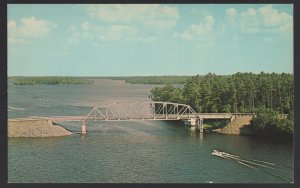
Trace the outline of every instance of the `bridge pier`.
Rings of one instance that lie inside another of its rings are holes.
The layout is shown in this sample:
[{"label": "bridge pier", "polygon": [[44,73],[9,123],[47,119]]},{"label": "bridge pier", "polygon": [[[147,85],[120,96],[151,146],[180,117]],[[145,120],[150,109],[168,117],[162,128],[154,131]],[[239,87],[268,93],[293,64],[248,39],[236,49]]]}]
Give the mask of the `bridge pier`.
[{"label": "bridge pier", "polygon": [[187,125],[192,129],[190,130],[198,132],[203,133],[203,119],[199,118],[201,119],[197,118],[191,118],[189,119],[184,121],[185,125]]},{"label": "bridge pier", "polygon": [[196,132],[204,133],[203,132],[203,119],[199,118],[201,119],[197,119]]},{"label": "bridge pier", "polygon": [[233,116],[230,118],[231,122],[232,123],[235,118],[235,116]]},{"label": "bridge pier", "polygon": [[82,127],[81,133],[84,135],[87,133],[86,124],[84,123],[83,122]]}]

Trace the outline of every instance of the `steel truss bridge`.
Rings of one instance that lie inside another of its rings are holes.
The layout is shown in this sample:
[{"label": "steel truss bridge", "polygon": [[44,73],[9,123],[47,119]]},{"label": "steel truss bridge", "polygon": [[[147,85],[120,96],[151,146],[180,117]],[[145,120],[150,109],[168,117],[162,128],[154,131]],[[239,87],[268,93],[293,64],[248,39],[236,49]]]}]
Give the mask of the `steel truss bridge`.
[{"label": "steel truss bridge", "polygon": [[195,127],[201,131],[203,131],[202,127],[202,123],[201,119],[193,109],[189,105],[176,103],[166,102],[151,101],[149,102],[123,102],[115,103],[107,105],[102,105],[93,107],[92,109],[82,121],[82,134],[86,134],[86,127],[87,121],[93,119],[93,120],[114,121],[152,120],[184,120],[193,121],[192,125],[197,126]]},{"label": "steel truss bridge", "polygon": [[109,104],[110,105],[95,106],[87,115],[82,121],[86,121],[90,119],[111,121],[115,121],[146,120],[185,120],[193,118],[201,118],[197,114],[189,105],[176,103],[164,102],[154,102],[125,102]]},{"label": "steel truss bridge", "polygon": [[[251,116],[252,118],[256,114],[252,113],[196,113],[189,105],[177,103],[154,101],[145,102],[139,101],[141,102],[119,102],[106,105],[101,105],[93,107],[91,111],[85,116],[67,116],[43,117],[49,120],[54,122],[65,121],[82,121],[82,134],[86,134],[86,130],[87,124],[89,120],[110,121],[130,121],[153,120],[183,120],[193,127],[203,133],[203,119],[228,119],[232,120],[239,117]],[[282,114],[282,118],[284,118],[288,115]]]}]

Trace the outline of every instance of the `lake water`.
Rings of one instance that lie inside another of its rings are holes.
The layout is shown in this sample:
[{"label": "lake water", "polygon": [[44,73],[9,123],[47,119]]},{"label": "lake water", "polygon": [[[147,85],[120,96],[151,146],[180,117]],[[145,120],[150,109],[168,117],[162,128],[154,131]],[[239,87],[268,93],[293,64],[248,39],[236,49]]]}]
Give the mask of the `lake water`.
[{"label": "lake water", "polygon": [[[111,122],[89,121],[88,126],[88,133],[85,137],[80,134],[81,126],[79,122],[61,122],[62,126],[76,133],[70,136],[53,138],[8,138],[8,181],[14,183],[25,183],[29,182],[40,183],[166,183],[284,183],[288,181],[293,181],[294,156],[293,151],[293,142],[274,139],[268,140],[246,136],[239,136],[212,134],[204,133],[203,137],[191,131],[180,122],[168,121],[149,121]],[[9,118],[33,116],[77,115],[83,115],[88,113],[93,105],[108,104],[113,102],[132,101],[149,101],[150,89],[155,86],[147,85],[131,85],[122,81],[102,80],[96,80],[95,84],[89,85],[60,85],[48,86],[44,85],[30,86],[15,86],[8,80],[8,114]],[[213,148],[240,156],[247,159],[253,159],[271,162],[286,167],[278,171],[253,169],[233,161],[215,157],[211,155]],[[283,179],[279,177],[288,177]]]}]

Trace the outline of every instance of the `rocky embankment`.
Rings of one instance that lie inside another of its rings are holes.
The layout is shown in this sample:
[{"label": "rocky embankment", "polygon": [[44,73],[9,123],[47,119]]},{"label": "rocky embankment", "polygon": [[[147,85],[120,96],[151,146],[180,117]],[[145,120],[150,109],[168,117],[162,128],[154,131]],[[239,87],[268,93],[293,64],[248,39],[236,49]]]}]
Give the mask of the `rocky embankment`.
[{"label": "rocky embankment", "polygon": [[46,137],[65,136],[70,135],[73,133],[69,131],[60,126],[56,125],[53,125],[53,122],[49,120],[39,119],[11,119],[9,120],[8,121],[8,137]]},{"label": "rocky embankment", "polygon": [[246,117],[239,117],[235,119],[230,123],[221,129],[217,129],[213,131],[219,133],[224,134],[240,135],[242,134],[246,135],[255,134],[249,129],[248,125],[249,125],[252,118],[253,117],[250,116]]}]

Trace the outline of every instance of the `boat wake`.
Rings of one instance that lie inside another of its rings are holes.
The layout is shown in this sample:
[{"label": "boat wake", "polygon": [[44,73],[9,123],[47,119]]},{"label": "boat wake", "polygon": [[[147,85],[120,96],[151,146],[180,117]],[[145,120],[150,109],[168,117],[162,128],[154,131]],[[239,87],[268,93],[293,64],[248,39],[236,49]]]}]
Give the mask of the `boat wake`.
[{"label": "boat wake", "polygon": [[290,174],[293,169],[289,167],[287,167],[273,163],[265,161],[258,160],[252,159],[246,159],[239,157],[241,156],[234,155],[224,152],[217,150],[213,150],[212,155],[215,156],[219,157],[224,159],[233,160],[246,167],[256,170],[260,170],[264,172],[274,176],[284,181],[289,183],[293,183],[293,178],[289,177],[288,174]]}]

